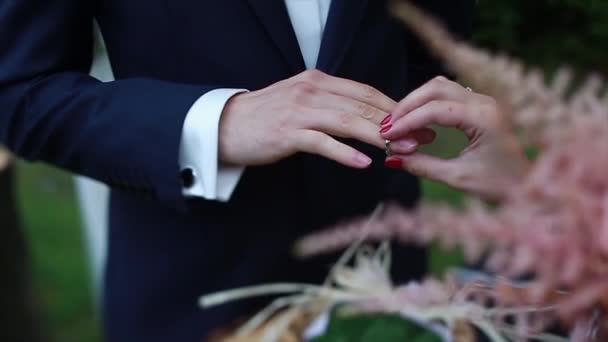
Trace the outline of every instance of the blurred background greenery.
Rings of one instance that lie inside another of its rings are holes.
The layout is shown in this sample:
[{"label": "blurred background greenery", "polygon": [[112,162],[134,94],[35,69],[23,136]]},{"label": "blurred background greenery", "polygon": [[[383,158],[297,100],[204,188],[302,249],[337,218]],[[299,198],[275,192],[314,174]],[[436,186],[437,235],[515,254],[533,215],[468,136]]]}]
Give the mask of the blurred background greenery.
[{"label": "blurred background greenery", "polygon": [[[95,342],[101,340],[91,294],[86,256],[80,228],[80,220],[75,201],[71,177],[65,173],[43,165],[18,162],[17,167],[18,206],[22,217],[32,263],[35,299],[44,319],[41,329],[47,332],[53,341]],[[479,0],[478,20],[474,41],[480,45],[521,57],[529,64],[538,66],[550,72],[559,65],[568,64],[583,74],[593,71],[605,74],[608,68],[608,0]],[[440,139],[426,150],[444,156],[453,156],[465,142],[464,137],[448,130],[440,133]],[[460,193],[441,185],[424,181],[425,200],[446,200],[457,204],[462,197]],[[440,272],[448,265],[459,262],[457,254],[434,253],[430,264],[434,271]]]}]

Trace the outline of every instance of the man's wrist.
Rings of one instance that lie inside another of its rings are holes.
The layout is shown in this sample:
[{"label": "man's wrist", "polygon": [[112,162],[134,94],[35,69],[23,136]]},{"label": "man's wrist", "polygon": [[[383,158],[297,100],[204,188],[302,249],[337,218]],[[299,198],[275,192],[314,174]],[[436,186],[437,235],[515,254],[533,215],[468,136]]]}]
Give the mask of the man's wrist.
[{"label": "man's wrist", "polygon": [[[201,197],[211,200],[228,200],[232,192],[238,183],[242,170],[226,169],[220,166],[218,156],[219,122],[226,103],[232,96],[247,90],[241,89],[228,89],[222,88],[213,90],[201,96],[190,109],[184,122],[180,149],[179,164],[182,171],[183,191],[184,196],[191,197]],[[218,190],[219,186],[226,187]],[[228,170],[226,174],[221,173]],[[222,182],[218,182],[221,177]]]}]

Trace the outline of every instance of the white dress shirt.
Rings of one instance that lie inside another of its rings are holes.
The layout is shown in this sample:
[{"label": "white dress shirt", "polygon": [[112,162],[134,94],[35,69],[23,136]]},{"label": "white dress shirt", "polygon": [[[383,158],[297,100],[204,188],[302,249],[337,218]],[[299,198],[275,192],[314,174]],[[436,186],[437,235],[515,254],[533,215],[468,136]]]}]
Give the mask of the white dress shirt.
[{"label": "white dress shirt", "polygon": [[[236,187],[245,167],[232,167],[224,166],[218,163],[218,132],[220,118],[225,104],[232,96],[247,90],[241,89],[216,89],[201,96],[190,109],[185,119],[180,147],[179,164],[182,169],[190,171],[194,177],[191,185],[183,188],[183,195],[190,197],[201,197],[211,200],[227,201]],[[331,0],[284,0],[307,70],[316,66],[325,25],[328,16]]]}]

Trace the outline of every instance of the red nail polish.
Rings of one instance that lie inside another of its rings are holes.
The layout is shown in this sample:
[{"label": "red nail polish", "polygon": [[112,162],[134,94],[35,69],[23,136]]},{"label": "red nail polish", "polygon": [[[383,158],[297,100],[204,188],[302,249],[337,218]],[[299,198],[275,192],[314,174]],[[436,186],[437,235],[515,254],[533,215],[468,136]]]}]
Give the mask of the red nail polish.
[{"label": "red nail polish", "polygon": [[384,126],[380,131],[381,134],[383,134],[387,132],[392,128],[392,124],[387,124],[389,125]]},{"label": "red nail polish", "polygon": [[392,115],[390,114],[388,115],[381,121],[380,125],[383,126],[389,123],[390,123],[391,119],[392,119]]},{"label": "red nail polish", "polygon": [[400,159],[396,158],[389,158],[385,160],[385,166],[389,168],[393,168],[397,169],[398,168],[402,168],[402,162]]}]

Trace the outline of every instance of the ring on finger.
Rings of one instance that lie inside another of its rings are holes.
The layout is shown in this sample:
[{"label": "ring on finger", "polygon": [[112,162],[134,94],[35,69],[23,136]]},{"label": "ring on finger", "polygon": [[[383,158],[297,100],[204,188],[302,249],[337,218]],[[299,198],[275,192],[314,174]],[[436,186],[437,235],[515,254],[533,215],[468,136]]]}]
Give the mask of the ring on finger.
[{"label": "ring on finger", "polygon": [[387,156],[391,156],[392,154],[391,145],[390,147],[391,141],[387,139],[385,141],[385,152]]}]

